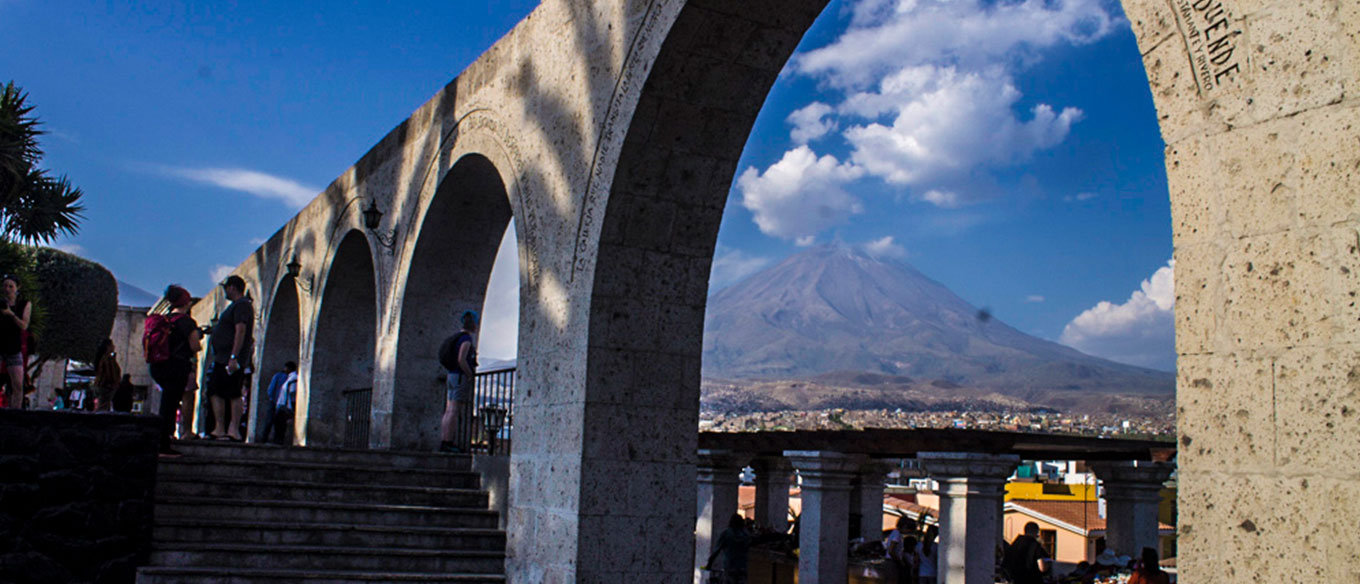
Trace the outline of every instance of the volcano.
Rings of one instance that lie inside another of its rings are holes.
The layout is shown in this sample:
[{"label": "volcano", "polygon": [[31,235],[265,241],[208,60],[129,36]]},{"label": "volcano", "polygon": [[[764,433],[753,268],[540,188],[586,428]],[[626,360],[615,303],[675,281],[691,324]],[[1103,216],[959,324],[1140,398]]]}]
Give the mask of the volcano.
[{"label": "volcano", "polygon": [[1089,409],[1100,396],[1129,396],[1172,402],[1175,383],[1174,374],[1109,361],[1024,333],[979,310],[903,261],[878,259],[859,249],[839,243],[810,248],[720,291],[709,299],[704,336],[703,370],[706,378],[758,382],[815,378],[826,385],[931,388],[938,393],[988,392],[1042,406],[1069,407],[1080,401]]}]

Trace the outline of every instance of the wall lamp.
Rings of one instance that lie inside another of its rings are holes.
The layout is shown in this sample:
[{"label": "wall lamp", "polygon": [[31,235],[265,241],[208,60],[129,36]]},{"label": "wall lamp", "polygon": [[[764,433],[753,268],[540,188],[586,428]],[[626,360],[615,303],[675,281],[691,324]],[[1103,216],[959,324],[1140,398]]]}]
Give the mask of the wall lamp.
[{"label": "wall lamp", "polygon": [[293,279],[296,286],[305,293],[310,295],[312,291],[312,279],[310,275],[304,279],[300,275],[302,266],[296,254],[295,254],[285,266],[287,275]]},{"label": "wall lamp", "polygon": [[394,249],[397,231],[395,227],[385,233],[379,229],[383,213],[376,205],[376,200],[370,200],[369,206],[362,211],[365,227],[372,232],[378,243],[390,251]]}]

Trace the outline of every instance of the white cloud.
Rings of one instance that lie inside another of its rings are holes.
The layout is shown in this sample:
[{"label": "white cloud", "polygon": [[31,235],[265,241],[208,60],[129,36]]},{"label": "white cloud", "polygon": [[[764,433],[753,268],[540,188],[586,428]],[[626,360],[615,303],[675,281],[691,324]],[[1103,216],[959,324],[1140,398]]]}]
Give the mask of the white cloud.
[{"label": "white cloud", "polygon": [[828,155],[819,157],[805,145],[786,152],[782,159],[762,173],[754,168],[747,168],[738,179],[738,187],[742,193],[742,205],[753,213],[755,221],[764,234],[797,241],[799,245],[810,244],[815,234],[826,228],[843,222],[851,215],[862,212],[862,202],[845,191],[844,186],[862,175],[862,170],[853,165],[840,163],[835,157]]},{"label": "white cloud", "polygon": [[833,111],[832,107],[821,102],[814,102],[809,105],[795,111],[787,117],[787,121],[794,126],[790,134],[792,140],[797,144],[804,144],[821,137],[837,129],[838,125],[834,118],[826,119]]},{"label": "white cloud", "polygon": [[1160,268],[1121,304],[1103,301],[1074,318],[1064,329],[1059,341],[1086,353],[1129,364],[1168,370],[1175,367],[1174,340],[1174,259],[1165,266]]},{"label": "white cloud", "polygon": [[[982,72],[961,72],[953,67],[922,66],[901,71],[884,80],[879,92],[853,95],[842,108],[848,112],[872,116],[888,110],[894,118],[887,124],[875,122],[852,126],[844,134],[854,149],[850,160],[889,183],[907,186],[932,187],[941,182],[955,182],[978,167],[1001,166],[1025,160],[1038,150],[1049,148],[1067,138],[1071,125],[1083,116],[1078,108],[1065,108],[1059,113],[1043,103],[1032,107],[1028,121],[1019,119],[1012,111],[1021,96],[1008,73],[996,67]],[[969,194],[930,188],[920,199],[949,208],[969,201]]]},{"label": "white cloud", "polygon": [[507,229],[498,251],[488,284],[479,339],[479,352],[485,360],[516,358],[519,324],[519,260],[515,227],[512,221]]},{"label": "white cloud", "polygon": [[1028,295],[1025,300],[1026,303],[1040,303],[1045,302],[1046,298],[1041,295]]},{"label": "white cloud", "polygon": [[1089,192],[1080,192],[1073,195],[1067,195],[1062,199],[1066,202],[1082,202],[1096,198],[1099,195]]},{"label": "white cloud", "polygon": [[[810,244],[819,231],[845,220],[861,203],[840,187],[868,175],[900,188],[909,199],[955,209],[996,195],[989,169],[1022,163],[1035,153],[1062,143],[1083,114],[1079,108],[1036,103],[1017,111],[1022,96],[1014,80],[1015,73],[1038,61],[1047,49],[1091,43],[1116,31],[1123,22],[1112,0],[1026,0],[1003,2],[984,0],[862,0],[850,3],[850,28],[828,45],[795,56],[789,71],[819,80],[824,91],[820,99],[792,112],[787,119],[794,148],[763,174],[748,168],[737,184],[763,233]],[[843,161],[809,151],[807,143],[828,139],[837,132],[848,142],[850,153]],[[821,181],[808,185],[798,184],[798,180]]]},{"label": "white cloud", "polygon": [[50,246],[53,248],[77,256],[85,257],[88,251],[82,246],[73,242],[55,242]]},{"label": "white cloud", "polygon": [[796,57],[794,65],[799,72],[818,77],[837,88],[865,88],[894,71],[922,64],[955,64],[968,69],[979,69],[999,62],[1019,66],[1037,59],[1038,51],[1061,45],[1082,45],[1096,41],[1117,29],[1123,20],[1107,8],[1105,0],[1027,0],[1001,3],[978,0],[865,0],[852,7],[851,27],[834,42]]},{"label": "white cloud", "polygon": [[280,200],[293,207],[300,208],[307,205],[322,189],[303,185],[293,180],[247,169],[219,168],[186,168],[165,166],[159,167],[164,174],[218,187],[247,193],[261,198]]},{"label": "white cloud", "polygon": [[210,277],[214,286],[221,284],[234,270],[236,266],[232,266],[217,264],[210,270]]},{"label": "white cloud", "polygon": [[865,243],[862,247],[866,253],[876,258],[905,259],[907,256],[907,250],[902,245],[895,243],[893,236],[887,236]]},{"label": "white cloud", "polygon": [[714,254],[709,281],[709,292],[717,291],[750,275],[770,264],[771,258],[752,256],[740,250],[718,244]]}]

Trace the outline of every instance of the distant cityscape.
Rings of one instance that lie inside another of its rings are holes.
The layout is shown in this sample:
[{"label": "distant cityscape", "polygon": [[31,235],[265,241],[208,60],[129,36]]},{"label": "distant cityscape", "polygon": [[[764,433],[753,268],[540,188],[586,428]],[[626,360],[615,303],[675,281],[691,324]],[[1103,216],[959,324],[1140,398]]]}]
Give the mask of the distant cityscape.
[{"label": "distant cityscape", "polygon": [[826,409],[822,410],[737,413],[700,412],[700,430],[720,432],[818,430],[860,430],[868,428],[895,429],[927,428],[940,429],[946,428],[1047,433],[1107,437],[1136,438],[1174,437],[1176,433],[1175,415],[1086,414],[970,411],[907,411],[900,409],[870,409],[864,410]]}]

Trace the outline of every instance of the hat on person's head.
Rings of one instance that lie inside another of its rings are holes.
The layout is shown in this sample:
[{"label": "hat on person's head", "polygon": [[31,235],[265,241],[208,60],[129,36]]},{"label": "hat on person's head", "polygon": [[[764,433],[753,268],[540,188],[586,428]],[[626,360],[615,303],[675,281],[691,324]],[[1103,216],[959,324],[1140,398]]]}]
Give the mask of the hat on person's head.
[{"label": "hat on person's head", "polygon": [[1096,565],[1103,566],[1114,566],[1119,565],[1119,558],[1112,549],[1107,548],[1102,553],[1098,555],[1095,561]]},{"label": "hat on person's head", "polygon": [[480,321],[480,317],[477,311],[473,310],[466,310],[461,313],[460,320],[465,325],[478,325]]},{"label": "hat on person's head", "polygon": [[222,282],[221,286],[226,287],[230,286],[238,289],[244,291],[246,287],[245,282],[240,276],[234,274],[229,276]]}]

